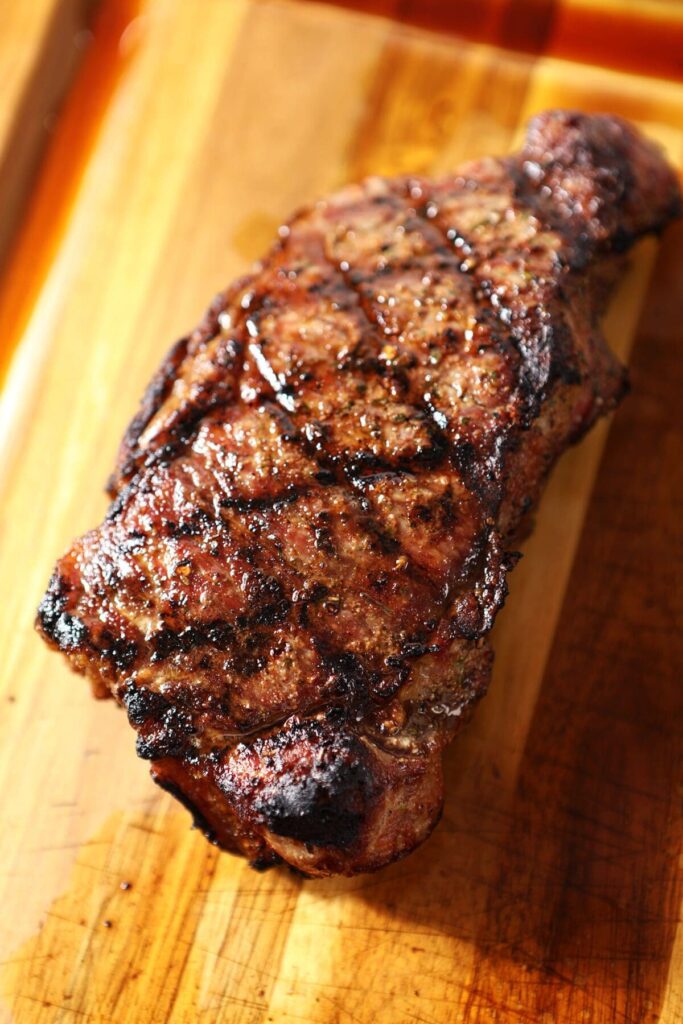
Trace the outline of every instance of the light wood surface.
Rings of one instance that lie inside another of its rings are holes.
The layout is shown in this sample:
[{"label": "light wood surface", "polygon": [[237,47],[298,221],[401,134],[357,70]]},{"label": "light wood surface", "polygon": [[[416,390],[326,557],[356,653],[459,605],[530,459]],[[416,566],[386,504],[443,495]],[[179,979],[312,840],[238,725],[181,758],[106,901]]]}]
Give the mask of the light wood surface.
[{"label": "light wood surface", "polygon": [[[631,117],[683,164],[683,86],[541,55],[525,56],[329,6],[283,0],[146,0],[137,12],[111,3],[57,125],[11,265],[0,284],[1,345],[16,346],[0,398],[0,564],[2,568],[0,766],[0,1021],[53,1022],[396,1024],[404,1022],[678,1022],[683,1020],[683,940],[679,928],[683,843],[683,697],[680,692],[680,540],[682,230],[640,249],[609,314],[608,337],[625,358],[633,347],[634,392],[614,418],[563,459],[549,488],[493,638],[497,657],[492,691],[446,758],[447,800],[443,822],[422,850],[379,874],[350,880],[302,881],[282,869],[259,875],[189,830],[187,814],[150,782],[124,715],[110,703],[98,703],[33,634],[32,616],[55,559],[74,535],[96,523],[107,507],[102,490],[122,432],[152,371],[171,342],[195,322],[212,295],[258,256],[293,207],[366,173],[440,172],[469,157],[512,149],[529,114],[553,105],[609,110]],[[70,160],[69,131],[87,121],[87,145],[77,143],[78,167]]]}]

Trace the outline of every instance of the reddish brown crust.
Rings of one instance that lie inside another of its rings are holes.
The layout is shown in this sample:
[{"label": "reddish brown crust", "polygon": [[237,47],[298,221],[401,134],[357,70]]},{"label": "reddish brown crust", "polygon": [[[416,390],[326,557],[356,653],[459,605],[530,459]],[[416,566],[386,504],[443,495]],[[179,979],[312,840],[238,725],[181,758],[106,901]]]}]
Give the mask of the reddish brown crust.
[{"label": "reddish brown crust", "polygon": [[521,155],[471,164],[441,182],[368,180],[295,215],[262,265],[216,299],[197,331],[176,345],[152,382],[123,443],[111,490],[114,501],[104,525],[77,541],[59,564],[39,612],[39,629],[96,687],[124,704],[157,781],[187,803],[213,839],[263,865],[282,859],[308,874],[368,871],[407,853],[431,831],[442,805],[440,753],[485,691],[492,658],[485,638],[505,598],[510,546],[558,454],[622,397],[626,373],[607,349],[596,325],[625,249],[644,232],[659,230],[681,208],[676,180],[656,150],[619,119],[555,112],[533,120]]}]

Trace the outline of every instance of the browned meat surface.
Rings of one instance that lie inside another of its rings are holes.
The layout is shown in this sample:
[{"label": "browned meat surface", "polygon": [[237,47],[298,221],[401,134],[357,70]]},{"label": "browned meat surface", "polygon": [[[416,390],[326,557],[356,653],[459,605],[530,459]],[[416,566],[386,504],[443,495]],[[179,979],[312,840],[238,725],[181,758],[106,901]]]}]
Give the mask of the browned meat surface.
[{"label": "browned meat surface", "polygon": [[262,264],[215,301],[200,327],[175,346],[153,381],[124,440],[111,487],[113,503],[103,524],[76,542],[58,564],[37,617],[42,635],[90,678],[97,696],[114,696],[126,709],[154,779],[189,806],[212,840],[262,866],[282,860],[313,876],[373,870],[410,851],[428,835],[439,817],[442,800],[441,753],[487,688],[492,657],[486,635],[504,601],[515,536],[559,453],[620,399],[626,373],[604,345],[598,320],[629,245],[644,233],[660,230],[680,209],[677,181],[658,151],[617,118],[552,111],[533,120],[520,154],[468,164],[442,181],[369,179],[295,214]]}]

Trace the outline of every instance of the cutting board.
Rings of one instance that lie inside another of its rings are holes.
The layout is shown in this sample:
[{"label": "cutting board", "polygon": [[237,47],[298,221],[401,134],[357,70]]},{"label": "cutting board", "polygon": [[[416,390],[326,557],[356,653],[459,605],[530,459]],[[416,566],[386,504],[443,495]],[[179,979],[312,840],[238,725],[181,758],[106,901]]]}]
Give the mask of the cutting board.
[{"label": "cutting board", "polygon": [[[190,830],[187,813],[151,783],[124,715],[110,702],[98,702],[32,632],[34,610],[55,559],[74,535],[97,523],[107,506],[103,491],[118,440],[152,371],[172,341],[194,323],[213,294],[257,258],[292,208],[363,174],[446,171],[463,159],[513,149],[530,114],[553,105],[608,110],[630,117],[683,163],[682,11],[676,3],[607,1],[382,4],[382,15],[298,0],[148,0],[80,5],[79,61],[47,67],[42,57],[63,4],[20,0],[26,59],[15,71],[17,107],[30,87],[35,110],[55,110],[46,133],[33,132],[10,212],[20,226],[5,247],[0,296],[1,576],[0,659],[0,1020],[15,1022],[309,1024],[683,1022],[683,930],[679,927],[683,841],[683,716],[681,600],[683,230],[638,250],[608,316],[607,335],[632,368],[632,393],[615,416],[564,457],[550,483],[493,637],[497,660],[490,694],[445,757],[446,801],[442,823],[419,852],[375,875],[309,882],[278,868],[261,875]],[[9,167],[23,134],[17,120],[0,138],[0,167]],[[0,27],[0,61],[11,62],[17,49]]]}]

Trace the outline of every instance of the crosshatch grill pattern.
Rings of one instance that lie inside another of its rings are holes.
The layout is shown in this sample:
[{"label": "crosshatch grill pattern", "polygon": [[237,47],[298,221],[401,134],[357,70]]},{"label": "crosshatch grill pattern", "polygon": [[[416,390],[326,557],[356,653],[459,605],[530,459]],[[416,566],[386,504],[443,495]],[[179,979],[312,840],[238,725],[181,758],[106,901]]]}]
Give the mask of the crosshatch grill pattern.
[{"label": "crosshatch grill pattern", "polygon": [[104,525],[79,540],[59,564],[38,616],[43,635],[92,678],[96,692],[123,702],[155,779],[189,805],[209,838],[263,866],[283,860],[309,874],[354,873],[379,867],[415,848],[437,822],[442,801],[441,752],[486,690],[492,660],[487,635],[504,600],[516,539],[558,454],[622,397],[626,373],[605,345],[597,323],[627,248],[642,234],[660,229],[679,211],[678,185],[659,152],[618,119],[552,111],[533,120],[520,155],[474,162],[441,181],[371,179],[302,211],[280,230],[280,241],[254,272],[217,298],[199,329],[176,345],[154,380],[124,441],[110,489],[113,502]]},{"label": "crosshatch grill pattern", "polygon": [[[475,4],[491,31],[488,48],[439,32],[418,32],[391,21],[406,5],[386,2],[387,20],[290,0],[202,4],[139,0],[144,17],[117,47],[128,13],[105,0],[119,24],[96,34],[86,59],[99,84],[111,50],[124,53],[108,95],[92,109],[93,75],[79,76],[50,137],[58,142],[30,195],[32,227],[9,262],[31,329],[8,318],[7,292],[0,296],[1,348],[32,356],[4,452],[12,461],[1,487],[0,562],[6,597],[0,622],[0,725],[3,792],[0,1017],[19,1024],[143,1020],[149,1024],[367,1024],[573,1021],[678,1024],[683,1006],[680,932],[683,727],[676,578],[682,559],[674,544],[681,501],[680,359],[681,229],[638,247],[610,306],[605,329],[610,345],[629,366],[633,389],[614,417],[558,462],[511,582],[511,595],[490,636],[496,655],[491,691],[444,758],[446,797],[442,820],[428,841],[408,858],[372,875],[306,881],[281,868],[257,875],[243,858],[224,855],[189,827],[189,815],[149,780],[147,766],[133,755],[134,733],[113,701],[92,701],[83,682],[33,634],[30,623],[53,557],[76,535],[100,520],[106,506],[101,491],[127,420],[174,331],[193,320],[209,296],[265,252],[287,211],[369,174],[441,176],[473,156],[514,151],[528,117],[542,109],[568,107],[621,114],[661,143],[676,166],[683,160],[683,87],[652,75],[680,50],[680,16],[672,5],[630,4],[628,12],[597,0],[549,3],[533,58],[503,50],[537,23],[535,3]],[[596,62],[629,48],[632,75],[558,60],[557,39],[575,25]],[[52,30],[57,0],[6,7],[41,44]],[[88,150],[75,146],[72,127],[90,119]],[[431,8],[459,18],[464,5],[435,4]],[[76,196],[69,183],[82,167],[83,185]],[[0,142],[10,174],[20,166]],[[40,62],[38,79],[49,80],[50,62]],[[25,119],[14,120],[23,144]]]}]

